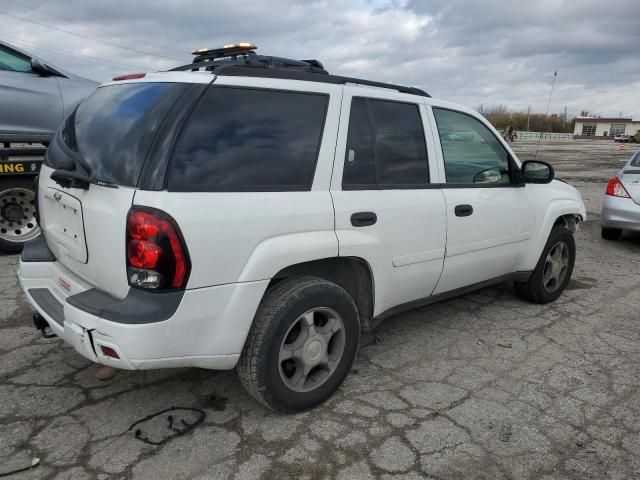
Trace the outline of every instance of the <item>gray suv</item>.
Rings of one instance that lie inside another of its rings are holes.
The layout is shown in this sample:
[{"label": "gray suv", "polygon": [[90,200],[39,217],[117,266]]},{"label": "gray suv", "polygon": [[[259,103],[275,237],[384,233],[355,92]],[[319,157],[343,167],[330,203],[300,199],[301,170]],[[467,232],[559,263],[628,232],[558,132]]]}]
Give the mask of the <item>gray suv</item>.
[{"label": "gray suv", "polygon": [[11,252],[19,251],[25,241],[35,237],[39,231],[35,216],[35,198],[33,177],[38,173],[46,146],[65,116],[74,109],[78,102],[95,90],[98,83],[62,70],[24,51],[0,41],[0,250]]}]

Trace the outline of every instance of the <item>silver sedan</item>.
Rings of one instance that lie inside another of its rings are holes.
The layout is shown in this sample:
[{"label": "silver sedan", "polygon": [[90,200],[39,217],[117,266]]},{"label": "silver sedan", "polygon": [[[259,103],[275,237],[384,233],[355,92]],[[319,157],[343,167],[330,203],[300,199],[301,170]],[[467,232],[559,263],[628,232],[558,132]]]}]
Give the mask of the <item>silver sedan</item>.
[{"label": "silver sedan", "polygon": [[640,231],[640,152],[638,150],[617,174],[609,180],[604,197],[601,220],[603,239],[615,240],[619,238],[623,230]]}]

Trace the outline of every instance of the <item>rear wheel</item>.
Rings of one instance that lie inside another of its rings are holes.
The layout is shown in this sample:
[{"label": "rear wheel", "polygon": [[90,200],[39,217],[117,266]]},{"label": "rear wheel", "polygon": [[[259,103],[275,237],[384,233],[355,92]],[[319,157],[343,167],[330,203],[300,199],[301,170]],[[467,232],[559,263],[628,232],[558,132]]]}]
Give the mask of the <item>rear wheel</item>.
[{"label": "rear wheel", "polygon": [[601,235],[603,239],[610,240],[618,240],[622,233],[621,229],[614,228],[610,228],[602,227],[601,231]]},{"label": "rear wheel", "polygon": [[554,301],[561,295],[569,281],[574,267],[576,248],[572,232],[563,226],[556,226],[552,230],[538,262],[531,276],[527,282],[518,282],[514,284],[517,296],[533,303],[545,304]]},{"label": "rear wheel", "polygon": [[260,305],[237,367],[238,374],[245,388],[255,399],[274,410],[286,412],[294,412],[312,408],[329,398],[339,387],[348,373],[355,358],[359,343],[360,327],[357,309],[350,295],[338,285],[312,276],[283,281],[268,292]]},{"label": "rear wheel", "polygon": [[40,231],[35,216],[36,186],[33,178],[16,178],[0,179],[0,250],[10,254],[20,252],[24,243],[36,237]]}]

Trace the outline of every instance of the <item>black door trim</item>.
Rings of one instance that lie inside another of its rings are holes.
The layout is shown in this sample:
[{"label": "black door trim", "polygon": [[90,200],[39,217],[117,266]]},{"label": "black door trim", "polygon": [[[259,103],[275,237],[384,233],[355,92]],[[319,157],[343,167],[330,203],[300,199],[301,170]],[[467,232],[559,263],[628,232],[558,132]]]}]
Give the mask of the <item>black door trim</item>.
[{"label": "black door trim", "polygon": [[402,304],[391,308],[374,317],[372,324],[375,326],[383,320],[391,316],[410,310],[429,305],[466,294],[482,288],[510,281],[521,282],[526,282],[530,277],[533,271],[519,271],[490,279],[477,283],[438,294],[426,297]]}]

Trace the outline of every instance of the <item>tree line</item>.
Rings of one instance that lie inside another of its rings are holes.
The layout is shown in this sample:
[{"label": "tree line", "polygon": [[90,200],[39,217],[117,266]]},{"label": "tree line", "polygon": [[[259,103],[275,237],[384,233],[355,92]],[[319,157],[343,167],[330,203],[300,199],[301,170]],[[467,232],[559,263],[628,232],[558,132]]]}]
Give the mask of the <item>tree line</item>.
[{"label": "tree line", "polygon": [[530,112],[526,110],[520,111],[511,111],[504,105],[500,105],[488,107],[482,105],[476,108],[497,130],[504,130],[510,126],[519,131],[539,131],[559,133],[574,133],[575,118],[569,119],[566,117],[566,113],[553,113],[548,115]]}]

